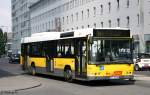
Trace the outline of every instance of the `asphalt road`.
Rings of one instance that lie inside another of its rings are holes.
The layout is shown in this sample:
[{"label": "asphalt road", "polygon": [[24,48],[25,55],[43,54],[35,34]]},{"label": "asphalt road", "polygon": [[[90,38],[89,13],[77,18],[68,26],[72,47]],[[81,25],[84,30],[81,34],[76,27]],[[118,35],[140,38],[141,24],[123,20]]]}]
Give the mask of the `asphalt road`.
[{"label": "asphalt road", "polygon": [[142,75],[150,76],[150,70],[145,70],[141,71],[136,71],[135,74]]},{"label": "asphalt road", "polygon": [[135,84],[131,84],[127,81],[114,81],[106,82],[108,81],[92,82],[86,82],[76,81],[73,83],[64,82],[63,79],[58,78],[54,78],[49,76],[38,75],[40,76],[36,76],[39,81],[42,81],[42,86],[38,88],[34,89],[29,89],[28,91],[24,91],[18,92],[22,95],[149,95],[150,92],[149,87],[142,83],[140,85],[140,82],[136,82]]},{"label": "asphalt road", "polygon": [[[127,81],[106,81],[88,82],[76,81],[72,83],[65,82],[62,78],[60,78],[44,75],[39,75],[35,76],[25,75],[26,77],[30,77],[37,78],[35,79],[42,83],[43,84],[39,87],[31,89],[19,91],[14,94],[8,94],[11,95],[150,95],[150,80],[146,81],[135,81],[135,84],[133,84]],[[9,64],[7,59],[3,58],[4,59],[0,59],[0,78],[3,77],[7,77],[17,75],[21,75],[22,73],[21,69],[19,64]],[[150,77],[150,71],[142,71],[138,72],[135,72],[136,75],[145,75]],[[17,79],[16,82],[17,84]],[[23,80],[22,81],[23,83]]]}]

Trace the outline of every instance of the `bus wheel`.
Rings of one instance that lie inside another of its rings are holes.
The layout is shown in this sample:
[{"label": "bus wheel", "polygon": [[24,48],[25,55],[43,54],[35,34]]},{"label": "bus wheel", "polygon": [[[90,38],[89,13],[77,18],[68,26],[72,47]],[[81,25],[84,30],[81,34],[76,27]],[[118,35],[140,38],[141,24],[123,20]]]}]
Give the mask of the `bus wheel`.
[{"label": "bus wheel", "polygon": [[36,69],[35,66],[32,65],[31,68],[31,73],[34,77],[36,73]]},{"label": "bus wheel", "polygon": [[129,82],[130,84],[134,84],[135,83],[135,79],[133,78],[129,78]]},{"label": "bus wheel", "polygon": [[21,67],[24,72],[25,70],[25,65],[23,64],[22,63]]},{"label": "bus wheel", "polygon": [[64,77],[66,81],[71,82],[72,82],[72,73],[71,69],[65,69],[64,72]]},{"label": "bus wheel", "polygon": [[139,66],[136,64],[134,68],[136,70],[134,71],[139,71]]}]

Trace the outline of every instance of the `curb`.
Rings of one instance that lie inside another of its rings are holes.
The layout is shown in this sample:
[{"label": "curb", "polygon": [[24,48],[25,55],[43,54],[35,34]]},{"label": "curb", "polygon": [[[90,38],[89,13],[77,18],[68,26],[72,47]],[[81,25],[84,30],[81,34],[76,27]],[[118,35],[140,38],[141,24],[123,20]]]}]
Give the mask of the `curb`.
[{"label": "curb", "polygon": [[19,91],[31,89],[36,88],[42,86],[41,82],[40,84],[33,86],[25,88],[13,90],[15,91]]},{"label": "curb", "polygon": [[18,89],[10,90],[4,90],[0,91],[0,93],[17,93],[15,92],[26,90],[36,88],[41,86],[42,84],[40,82],[40,84],[33,86],[25,88]]},{"label": "curb", "polygon": [[[8,80],[12,78],[9,77],[5,77],[1,79],[3,80],[0,82],[3,82],[2,85],[4,85],[4,87],[0,87],[0,94],[1,95],[1,93],[5,93],[3,94],[7,93],[5,94],[9,93],[18,92],[19,91],[26,90],[34,88],[39,87],[43,84],[42,83],[37,81],[38,82],[33,82],[37,80],[33,80],[25,82],[25,86],[23,82],[23,84],[21,83],[22,79],[23,77],[24,79],[24,74],[22,78],[22,75],[21,78],[19,73],[19,75],[12,76],[12,77],[13,78],[11,82],[13,82],[10,84],[8,83],[10,82],[6,83],[5,82],[10,81]],[[19,83],[17,84],[13,83],[14,81],[15,82],[17,78],[20,78],[19,80]]]}]

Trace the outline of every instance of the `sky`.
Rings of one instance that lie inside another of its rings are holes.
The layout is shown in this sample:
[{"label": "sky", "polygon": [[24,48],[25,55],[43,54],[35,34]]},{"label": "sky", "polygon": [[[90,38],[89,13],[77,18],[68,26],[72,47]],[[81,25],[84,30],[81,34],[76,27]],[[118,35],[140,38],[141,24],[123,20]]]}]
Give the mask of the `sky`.
[{"label": "sky", "polygon": [[[11,32],[11,0],[1,0],[0,5],[0,28],[1,28],[5,31]],[[3,26],[3,27],[2,28],[2,26]]]}]

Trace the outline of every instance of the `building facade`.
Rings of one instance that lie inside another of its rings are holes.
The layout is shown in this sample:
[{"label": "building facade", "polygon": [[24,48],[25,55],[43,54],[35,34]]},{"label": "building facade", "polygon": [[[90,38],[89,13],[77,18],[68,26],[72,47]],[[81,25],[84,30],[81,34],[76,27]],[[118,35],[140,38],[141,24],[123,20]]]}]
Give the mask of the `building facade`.
[{"label": "building facade", "polygon": [[31,34],[39,32],[52,31],[67,31],[76,29],[89,28],[93,27],[93,28],[97,27],[101,28],[105,27],[113,28],[117,27],[124,28],[130,28],[133,36],[135,40],[135,52],[150,52],[150,4],[149,0],[39,0],[39,1],[31,6],[30,5],[31,19]]},{"label": "building facade", "polygon": [[8,56],[12,54],[12,32],[8,32],[7,34],[7,38],[6,49],[5,47],[7,54],[6,55]]},{"label": "building facade", "polygon": [[[12,0],[12,10],[13,30],[12,28],[13,34],[13,51],[18,52],[20,49],[20,38],[24,37],[29,36],[34,33],[42,32],[59,31],[67,31],[77,29],[97,27],[100,28],[114,28],[118,27],[123,28],[130,28],[133,36],[135,40],[135,52],[150,52],[150,19],[149,21],[150,15],[150,4],[149,0],[38,0],[33,3],[34,2],[31,3],[32,0]],[[30,7],[30,12],[29,10]]]},{"label": "building facade", "polygon": [[21,38],[24,37],[32,35],[29,33],[31,33],[30,30],[31,30],[30,23],[30,15],[29,6],[35,2],[39,0],[11,0],[12,10],[12,31],[13,35],[12,33],[13,40],[12,49],[13,53],[19,53],[20,51],[20,49],[21,45],[20,47]]}]

